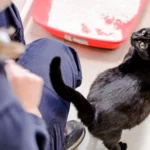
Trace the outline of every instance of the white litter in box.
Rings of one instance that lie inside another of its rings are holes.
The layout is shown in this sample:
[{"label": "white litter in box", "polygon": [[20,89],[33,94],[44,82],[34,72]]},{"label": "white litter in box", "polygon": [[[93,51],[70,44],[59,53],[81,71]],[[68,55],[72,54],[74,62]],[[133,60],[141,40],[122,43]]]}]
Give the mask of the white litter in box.
[{"label": "white litter in box", "polygon": [[[49,26],[63,31],[66,32],[78,35],[96,39],[118,41],[122,40],[122,33],[120,28],[119,30],[115,24],[115,22],[119,20],[123,23],[127,23],[129,21],[137,14],[140,4],[141,0],[52,0],[52,6],[49,15],[49,19],[48,24]],[[110,24],[107,24],[104,18],[107,17],[107,19],[111,19],[114,21]],[[84,29],[87,30],[87,32],[83,32],[83,26],[88,27]],[[103,34],[98,34],[97,29],[101,32],[102,30]]]}]

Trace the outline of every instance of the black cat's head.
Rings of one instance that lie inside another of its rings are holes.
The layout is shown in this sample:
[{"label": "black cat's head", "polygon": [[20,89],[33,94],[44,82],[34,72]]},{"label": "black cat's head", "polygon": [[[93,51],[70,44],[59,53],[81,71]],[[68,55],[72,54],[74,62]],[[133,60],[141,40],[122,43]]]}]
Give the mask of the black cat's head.
[{"label": "black cat's head", "polygon": [[138,31],[133,33],[131,37],[131,42],[132,46],[136,49],[140,57],[145,60],[150,60],[150,28],[143,28]]}]

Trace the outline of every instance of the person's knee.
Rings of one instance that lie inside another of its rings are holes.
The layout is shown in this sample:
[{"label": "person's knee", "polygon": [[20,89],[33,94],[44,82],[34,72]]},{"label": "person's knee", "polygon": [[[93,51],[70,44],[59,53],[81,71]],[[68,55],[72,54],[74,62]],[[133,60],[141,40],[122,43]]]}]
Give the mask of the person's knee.
[{"label": "person's knee", "polygon": [[32,54],[36,53],[36,55],[38,55],[42,57],[42,56],[45,57],[49,57],[49,59],[52,55],[53,57],[58,56],[62,57],[62,60],[65,56],[65,58],[68,57],[72,59],[75,52],[74,49],[62,42],[57,40],[46,38],[41,38],[43,39],[39,39],[35,41],[28,45],[28,49],[26,50],[30,49],[31,52],[32,50]]},{"label": "person's knee", "polygon": [[36,42],[41,42],[47,44],[53,43],[56,44],[63,44],[63,42],[53,39],[47,38],[41,38],[35,41]]},{"label": "person's knee", "polygon": [[[46,38],[41,38],[43,39],[39,39],[31,43],[28,47],[29,52],[28,55],[31,55],[35,57],[33,58],[38,60],[42,59],[42,61],[40,61],[40,63],[49,64],[53,58],[57,56],[61,57],[62,60],[64,65],[69,68],[70,67],[72,67],[74,78],[74,88],[78,87],[81,84],[82,76],[80,62],[78,56],[78,55],[74,49],[62,42],[57,40]],[[63,74],[66,74],[66,70],[67,71],[71,69],[64,69],[65,73]],[[67,78],[66,79],[67,81]]]},{"label": "person's knee", "polygon": [[82,75],[80,61],[78,55],[75,50],[71,47],[60,41],[52,39],[44,38],[39,40],[41,41],[41,46],[42,44],[46,47],[49,47],[48,51],[42,53],[46,53],[48,56],[49,52],[51,56],[52,54],[52,52],[55,56],[59,56],[66,61],[67,56],[70,59],[67,59],[68,60],[72,63],[72,67],[75,68],[72,70],[77,70],[73,73],[77,72],[75,76],[77,76],[76,83],[75,87],[79,87],[81,85],[82,79]]},{"label": "person's knee", "polygon": [[54,49],[56,51],[61,50],[62,51],[64,49],[68,49],[69,47],[69,46],[62,42],[58,40],[47,38],[41,38],[43,39],[39,39],[35,41],[32,43],[31,44],[39,45],[45,48],[46,50],[46,48],[50,48],[49,51],[52,51]]}]

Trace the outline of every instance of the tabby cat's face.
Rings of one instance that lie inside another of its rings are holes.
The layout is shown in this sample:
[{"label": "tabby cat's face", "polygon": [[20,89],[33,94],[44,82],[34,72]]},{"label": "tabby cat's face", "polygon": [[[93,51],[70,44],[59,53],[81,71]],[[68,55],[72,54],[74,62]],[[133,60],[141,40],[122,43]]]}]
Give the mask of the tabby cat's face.
[{"label": "tabby cat's face", "polygon": [[138,31],[133,33],[131,37],[131,43],[134,48],[135,46],[135,48],[137,51],[140,57],[145,60],[150,60],[150,28],[143,28]]}]

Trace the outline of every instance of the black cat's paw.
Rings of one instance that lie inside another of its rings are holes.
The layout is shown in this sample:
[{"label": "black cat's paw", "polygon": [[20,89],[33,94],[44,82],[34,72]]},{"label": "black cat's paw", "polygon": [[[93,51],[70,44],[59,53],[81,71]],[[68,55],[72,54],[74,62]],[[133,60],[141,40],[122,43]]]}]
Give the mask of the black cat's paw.
[{"label": "black cat's paw", "polygon": [[119,144],[121,148],[121,150],[126,150],[127,148],[127,144],[122,142],[119,142]]}]

